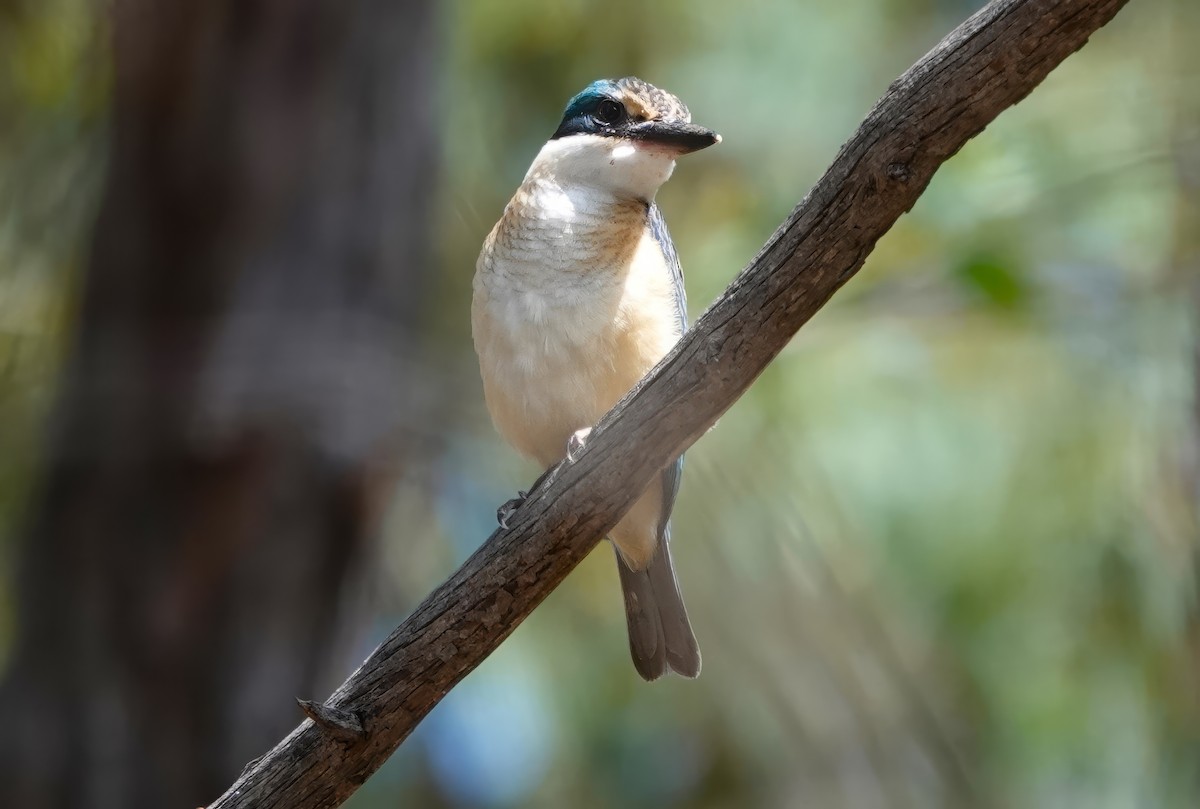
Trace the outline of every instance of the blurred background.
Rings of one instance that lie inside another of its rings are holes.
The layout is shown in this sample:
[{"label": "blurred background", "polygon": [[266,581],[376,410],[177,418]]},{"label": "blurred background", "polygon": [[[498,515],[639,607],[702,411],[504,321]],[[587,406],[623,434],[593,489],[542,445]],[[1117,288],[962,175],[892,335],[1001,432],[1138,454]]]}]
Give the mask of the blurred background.
[{"label": "blurred background", "polygon": [[[356,2],[0,0],[0,671],[0,805],[191,807],[210,800],[300,720],[293,697],[322,698],[493,529],[495,508],[538,472],[500,443],[485,414],[469,333],[470,282],[479,245],[572,95],[596,77],[634,74],[677,93],[725,142],[682,162],[659,197],[684,265],[693,319],[726,286],[815,181],[887,84],[982,3],[959,0],[756,0],[752,2]],[[676,514],[677,566],[705,659],[701,679],[641,683],[629,660],[612,553],[601,546],[491,658],[451,693],[348,807],[1194,807],[1200,802],[1200,622],[1195,611],[1200,480],[1200,6],[1190,0],[1136,0],[1024,101],[952,158],[852,280],[690,454]]]}]

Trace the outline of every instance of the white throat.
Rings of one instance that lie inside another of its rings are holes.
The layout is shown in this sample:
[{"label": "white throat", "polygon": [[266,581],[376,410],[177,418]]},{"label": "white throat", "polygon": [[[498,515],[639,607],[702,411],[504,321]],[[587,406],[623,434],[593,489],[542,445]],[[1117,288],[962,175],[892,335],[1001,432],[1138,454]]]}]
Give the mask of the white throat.
[{"label": "white throat", "polygon": [[609,195],[616,201],[639,200],[650,203],[660,187],[670,177],[675,165],[676,152],[662,147],[632,140],[586,134],[576,134],[548,141],[535,159],[526,176],[526,182],[544,177],[565,188],[581,186]]}]

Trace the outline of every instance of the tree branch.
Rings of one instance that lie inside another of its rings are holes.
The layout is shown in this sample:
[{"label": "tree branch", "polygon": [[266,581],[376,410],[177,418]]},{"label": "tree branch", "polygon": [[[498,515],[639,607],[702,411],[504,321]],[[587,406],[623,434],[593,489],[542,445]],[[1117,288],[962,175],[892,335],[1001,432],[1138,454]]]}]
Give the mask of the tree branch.
[{"label": "tree branch", "polygon": [[377,769],[442,697],[501,643],[599,541],[661,468],[701,436],[744,392],[797,331],[859,269],[877,241],[917,200],[938,167],[1005,109],[1022,99],[1123,6],[1127,0],[995,0],[962,24],[888,88],[822,178],[723,295],[708,309],[674,351],[603,419],[574,463],[562,463],[532,492],[507,529],[498,531],[400,626],[327,701],[336,714],[358,717],[366,736],[329,732],[308,720],[243,774],[212,807],[329,807],[338,805]]}]

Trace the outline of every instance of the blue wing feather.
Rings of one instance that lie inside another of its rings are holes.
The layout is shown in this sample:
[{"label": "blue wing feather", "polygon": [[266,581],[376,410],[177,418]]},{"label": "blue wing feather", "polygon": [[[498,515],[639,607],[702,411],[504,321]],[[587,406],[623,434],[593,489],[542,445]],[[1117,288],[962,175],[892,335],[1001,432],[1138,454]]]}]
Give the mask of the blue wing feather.
[{"label": "blue wing feather", "polygon": [[660,209],[656,203],[650,203],[648,211],[650,232],[662,251],[671,279],[676,301],[676,313],[682,334],[688,330],[686,292],[680,260],[671,240],[666,224]]},{"label": "blue wing feather", "polygon": [[[650,203],[648,210],[649,226],[652,235],[662,251],[668,271],[670,275],[675,296],[676,309],[681,335],[688,330],[686,293],[680,260],[671,240],[663,215],[656,203]],[[669,522],[680,485],[684,458],[682,454],[678,459],[664,469],[661,478],[663,489],[662,514],[660,518],[659,531],[660,539],[669,540]]]}]

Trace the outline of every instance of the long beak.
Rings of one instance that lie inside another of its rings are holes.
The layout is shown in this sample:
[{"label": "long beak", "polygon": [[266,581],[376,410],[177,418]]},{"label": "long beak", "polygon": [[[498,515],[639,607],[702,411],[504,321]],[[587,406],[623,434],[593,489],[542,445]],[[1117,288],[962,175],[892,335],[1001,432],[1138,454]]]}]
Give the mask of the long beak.
[{"label": "long beak", "polygon": [[658,121],[648,121],[631,126],[626,134],[631,138],[661,145],[684,154],[697,151],[720,142],[721,136],[709,129],[689,123]]}]

